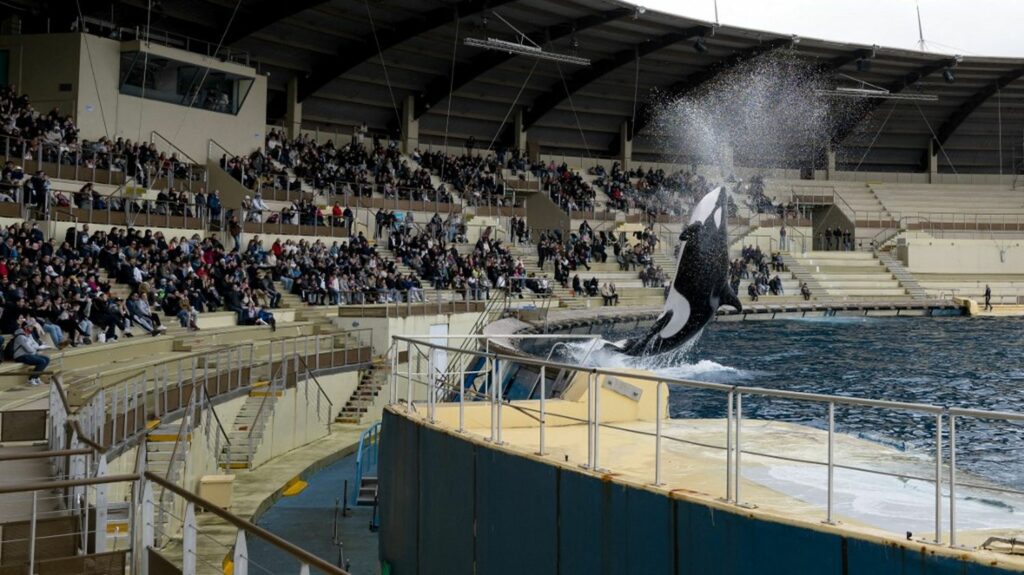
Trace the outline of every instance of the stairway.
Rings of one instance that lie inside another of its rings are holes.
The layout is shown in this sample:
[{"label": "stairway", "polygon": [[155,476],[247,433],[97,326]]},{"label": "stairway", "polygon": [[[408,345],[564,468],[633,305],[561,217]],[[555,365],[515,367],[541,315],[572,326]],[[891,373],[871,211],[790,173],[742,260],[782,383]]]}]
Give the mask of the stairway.
[{"label": "stairway", "polygon": [[376,503],[378,491],[378,476],[363,476],[360,481],[359,490],[356,501],[356,505],[361,506],[372,506]]},{"label": "stairway", "polygon": [[284,391],[272,389],[269,382],[263,381],[254,384],[244,404],[237,415],[228,432],[230,444],[223,447],[220,456],[220,465],[227,469],[251,469],[255,454],[262,441],[266,425],[272,415],[277,399],[284,395]]},{"label": "stairway", "polygon": [[880,251],[878,254],[878,259],[907,291],[912,298],[921,300],[928,299],[928,295],[926,291],[906,269],[899,260],[893,257],[891,253]]},{"label": "stairway", "polygon": [[847,298],[852,297],[859,299],[872,298],[898,299],[908,297],[908,290],[896,279],[891,271],[870,252],[850,251],[821,251],[802,254],[793,258],[806,275],[811,276],[822,290],[814,295],[826,294],[835,297]]},{"label": "stairway", "polygon": [[[174,423],[161,425],[148,433],[146,441],[146,470],[165,478],[174,484],[181,485],[192,438],[192,434],[186,423],[182,442],[178,445],[179,433],[183,430],[179,421]],[[169,535],[166,531],[170,520],[168,512],[174,507],[174,493],[165,489],[157,489],[154,493],[157,507],[154,513],[155,531],[158,541],[165,541]]]},{"label": "stairway", "polygon": [[374,359],[369,369],[364,370],[361,374],[359,383],[337,416],[334,422],[349,424],[361,424],[367,414],[378,400],[385,386],[388,373],[387,362],[385,358],[379,357]]},{"label": "stairway", "polygon": [[808,268],[794,257],[790,252],[781,252],[780,256],[785,267],[793,276],[797,280],[802,283],[806,283],[812,294],[819,295],[824,295],[825,291]]}]

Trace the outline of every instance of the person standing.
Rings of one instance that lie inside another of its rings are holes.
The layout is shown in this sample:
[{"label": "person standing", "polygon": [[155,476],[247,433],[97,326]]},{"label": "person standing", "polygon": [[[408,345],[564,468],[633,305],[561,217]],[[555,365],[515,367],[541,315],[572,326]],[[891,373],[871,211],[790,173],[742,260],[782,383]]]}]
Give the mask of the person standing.
[{"label": "person standing", "polygon": [[993,306],[991,304],[991,292],[990,285],[986,284],[984,295],[985,306],[984,309],[985,311],[989,311],[993,310]]},{"label": "person standing", "polygon": [[780,228],[779,235],[780,251],[788,251],[787,244],[787,232],[785,224],[783,223]]}]

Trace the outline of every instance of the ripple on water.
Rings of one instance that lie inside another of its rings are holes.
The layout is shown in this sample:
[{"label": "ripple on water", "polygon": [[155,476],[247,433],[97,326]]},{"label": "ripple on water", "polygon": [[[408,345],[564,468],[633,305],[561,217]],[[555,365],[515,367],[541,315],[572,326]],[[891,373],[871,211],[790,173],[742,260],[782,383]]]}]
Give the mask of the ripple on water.
[{"label": "ripple on water", "polygon": [[[1024,320],[1006,319],[833,317],[767,322],[716,322],[709,325],[693,345],[677,352],[640,360],[609,350],[593,351],[587,360],[588,365],[644,368],[669,377],[802,391],[1014,412],[1020,411],[1024,401]],[[1024,425],[958,417],[958,466],[1001,483],[1024,489],[1024,457],[1019,457],[1024,441]],[[934,449],[934,417],[859,408],[837,409],[837,429],[885,444],[929,451]],[[821,426],[822,406],[744,397],[744,411],[751,415]],[[670,392],[670,411],[674,417],[721,417],[724,413],[722,394],[675,387]],[[569,358],[579,362],[584,344],[575,344]],[[636,334],[606,332],[605,339],[616,340]]]}]

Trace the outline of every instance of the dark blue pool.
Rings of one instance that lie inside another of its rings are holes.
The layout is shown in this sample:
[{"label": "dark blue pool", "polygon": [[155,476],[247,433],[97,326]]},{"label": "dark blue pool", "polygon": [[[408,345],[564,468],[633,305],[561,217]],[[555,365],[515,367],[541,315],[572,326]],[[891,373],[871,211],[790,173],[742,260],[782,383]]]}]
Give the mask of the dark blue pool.
[{"label": "dark blue pool", "polygon": [[[885,318],[837,317],[828,318],[712,323],[691,350],[668,360],[634,363],[618,354],[597,353],[587,362],[610,367],[646,367],[667,376],[778,389],[1015,412],[1024,411],[1024,320],[979,318]],[[958,464],[970,471],[1007,485],[1024,489],[1024,459],[1018,455],[1024,447],[1024,425],[957,418]],[[934,417],[862,408],[837,408],[837,430],[906,449],[934,449]],[[785,400],[767,400],[750,397],[744,399],[744,416],[826,426],[826,407]],[[669,396],[672,417],[725,417],[723,395],[678,387]],[[629,334],[609,333],[603,336],[611,341]],[[574,352],[561,360],[580,360],[580,350]]]}]

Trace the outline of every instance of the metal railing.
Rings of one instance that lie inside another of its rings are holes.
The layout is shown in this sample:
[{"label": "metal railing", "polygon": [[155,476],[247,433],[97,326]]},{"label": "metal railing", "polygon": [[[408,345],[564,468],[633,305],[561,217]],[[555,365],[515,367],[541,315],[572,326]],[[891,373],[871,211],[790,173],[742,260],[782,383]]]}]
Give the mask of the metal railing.
[{"label": "metal railing", "polygon": [[[396,336],[391,337],[397,347],[404,345],[412,358],[412,349],[470,354],[487,362],[499,381],[516,366],[539,370],[544,371],[570,373],[586,379],[587,417],[545,413],[544,400],[537,406],[507,401],[502,386],[492,385],[487,393],[474,393],[469,399],[487,403],[491,411],[490,430],[476,432],[495,444],[502,444],[502,409],[518,411],[537,421],[538,442],[541,454],[548,419],[554,417],[570,424],[586,425],[588,448],[585,468],[591,470],[614,469],[614,462],[603,461],[600,440],[602,433],[621,433],[654,443],[654,467],[647,481],[671,490],[662,473],[666,455],[662,444],[670,441],[677,445],[690,445],[724,452],[724,501],[743,508],[754,502],[744,497],[742,472],[745,458],[780,461],[826,469],[826,502],[821,512],[824,523],[836,522],[835,470],[851,471],[929,485],[934,491],[933,516],[934,530],[930,544],[958,546],[957,503],[961,488],[1024,497],[1024,491],[972,478],[964,480],[957,466],[958,442],[957,427],[964,421],[988,420],[1009,423],[1024,423],[1024,413],[1004,412],[793,391],[687,380],[632,370],[628,371],[566,364],[525,356],[494,353],[487,350],[464,350],[431,342],[434,336]],[[895,471],[842,462],[835,448],[836,435],[835,416],[837,407],[848,409],[868,409],[903,414],[934,423],[931,462],[923,465],[933,471]],[[744,446],[744,399],[792,401],[818,406],[826,423],[827,452],[825,459],[812,459],[795,455],[767,453]],[[667,418],[665,396],[670,386],[716,394],[727,413],[721,425],[726,444],[710,440],[692,440],[665,434],[663,421]],[[602,421],[599,390],[610,377],[641,381],[654,385],[657,397],[653,431],[628,427],[612,421]],[[409,413],[418,411],[416,405],[426,403],[426,418],[434,423],[438,392],[446,392],[457,398],[460,432],[466,432],[463,413],[466,407],[466,395],[460,381],[459,389],[438,389],[438,385],[449,385],[445,380],[420,376],[427,374],[413,371],[410,361],[406,371],[392,370],[391,403],[405,406]],[[414,386],[427,387],[425,402],[414,400]],[[398,379],[406,378],[406,385],[399,385]],[[948,528],[948,537],[943,537],[943,530]]]},{"label": "metal railing", "polygon": [[360,434],[357,450],[354,487],[349,504],[353,506],[357,505],[363,477],[365,472],[376,466],[378,458],[381,427],[381,422],[377,421],[372,424]]}]

